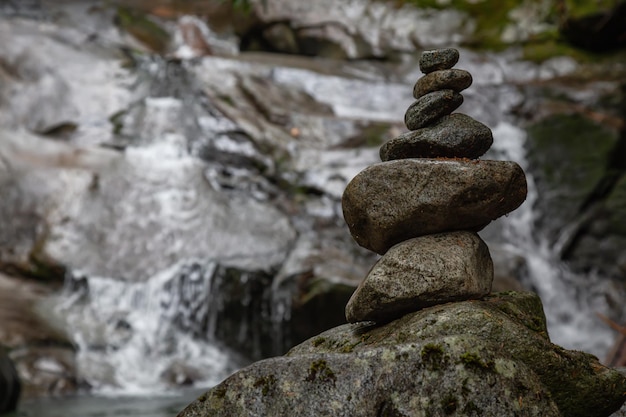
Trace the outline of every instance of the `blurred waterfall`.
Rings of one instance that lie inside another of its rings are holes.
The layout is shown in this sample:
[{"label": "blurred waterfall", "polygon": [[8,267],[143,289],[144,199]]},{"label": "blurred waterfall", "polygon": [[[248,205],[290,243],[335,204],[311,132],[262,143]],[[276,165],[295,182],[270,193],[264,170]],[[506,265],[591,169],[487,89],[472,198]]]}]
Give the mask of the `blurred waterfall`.
[{"label": "blurred waterfall", "polygon": [[522,166],[526,173],[528,185],[528,194],[526,202],[519,208],[500,221],[502,226],[501,233],[507,250],[524,258],[528,270],[525,284],[538,293],[543,302],[548,325],[549,334],[552,342],[568,349],[582,350],[594,354],[603,360],[614,339],[613,331],[599,321],[597,313],[607,314],[610,309],[605,294],[610,292],[609,283],[598,276],[577,274],[568,268],[560,259],[559,245],[551,244],[542,232],[534,227],[536,217],[542,215],[534,207],[539,196],[532,176],[529,172],[524,145],[526,135],[523,130],[507,123],[501,123],[492,131],[497,140],[494,146],[502,159],[514,160]]},{"label": "blurred waterfall", "polygon": [[78,365],[81,376],[100,393],[129,394],[150,394],[167,389],[170,385],[214,385],[239,365],[232,354],[214,342],[215,322],[220,303],[219,295],[211,294],[216,281],[218,266],[215,262],[192,261],[179,263],[155,275],[145,282],[126,282],[104,277],[73,276],[67,280],[62,302],[57,305],[57,312],[66,322],[78,347]]}]

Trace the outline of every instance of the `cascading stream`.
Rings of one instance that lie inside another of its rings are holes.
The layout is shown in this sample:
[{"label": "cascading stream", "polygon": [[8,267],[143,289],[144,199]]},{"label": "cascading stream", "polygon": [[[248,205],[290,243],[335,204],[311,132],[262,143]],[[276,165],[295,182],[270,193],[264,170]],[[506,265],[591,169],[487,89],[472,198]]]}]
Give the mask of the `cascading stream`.
[{"label": "cascading stream", "polygon": [[603,360],[614,339],[614,335],[610,328],[601,323],[596,313],[608,314],[610,308],[604,295],[612,290],[607,287],[607,281],[596,275],[584,275],[575,273],[560,260],[558,246],[549,242],[542,232],[534,227],[536,217],[541,215],[535,208],[535,203],[539,197],[533,177],[529,174],[524,145],[526,136],[524,131],[505,122],[493,130],[499,152],[520,164],[526,171],[528,187],[527,200],[520,208],[503,219],[501,232],[507,249],[525,259],[528,272],[527,278],[532,290],[536,291],[543,301],[550,336],[553,343],[561,345],[566,348],[580,350],[594,354]]},{"label": "cascading stream", "polygon": [[239,366],[232,353],[218,346],[213,339],[215,309],[220,303],[220,296],[211,292],[218,266],[215,262],[190,261],[178,263],[143,282],[131,283],[104,277],[88,277],[70,278],[56,310],[71,331],[78,348],[78,365],[81,375],[97,392],[128,395],[149,394],[165,391],[173,385],[188,385],[209,386],[218,382]]}]

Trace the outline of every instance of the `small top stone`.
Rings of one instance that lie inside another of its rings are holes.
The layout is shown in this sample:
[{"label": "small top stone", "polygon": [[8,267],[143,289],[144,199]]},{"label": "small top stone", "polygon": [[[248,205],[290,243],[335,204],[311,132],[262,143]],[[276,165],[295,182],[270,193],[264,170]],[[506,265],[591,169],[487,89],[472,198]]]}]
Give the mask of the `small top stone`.
[{"label": "small top stone", "polygon": [[423,52],[419,61],[419,66],[422,73],[427,74],[437,70],[448,69],[452,68],[459,60],[459,51],[453,48],[444,48],[435,50],[425,51]]}]

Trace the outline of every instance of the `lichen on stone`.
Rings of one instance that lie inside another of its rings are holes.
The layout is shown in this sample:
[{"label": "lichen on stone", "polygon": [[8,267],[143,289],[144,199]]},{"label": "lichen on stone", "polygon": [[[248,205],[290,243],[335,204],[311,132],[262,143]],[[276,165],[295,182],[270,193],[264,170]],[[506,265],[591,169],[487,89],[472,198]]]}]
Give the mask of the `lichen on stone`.
[{"label": "lichen on stone", "polygon": [[329,366],[325,360],[320,359],[315,361],[311,364],[309,368],[309,372],[306,380],[310,382],[318,381],[325,382],[332,382],[334,386],[336,379],[335,374]]}]

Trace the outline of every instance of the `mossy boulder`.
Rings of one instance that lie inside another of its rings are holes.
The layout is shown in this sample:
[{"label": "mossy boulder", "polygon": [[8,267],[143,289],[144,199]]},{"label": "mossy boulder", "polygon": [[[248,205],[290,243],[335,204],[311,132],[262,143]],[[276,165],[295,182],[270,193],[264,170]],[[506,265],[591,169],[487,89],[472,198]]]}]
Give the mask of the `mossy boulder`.
[{"label": "mossy boulder", "polygon": [[581,226],[570,240],[564,255],[570,265],[577,270],[586,271],[591,264],[598,270],[605,274],[623,282],[626,281],[626,175],[621,173],[621,177],[617,180],[610,193],[604,198],[600,200],[589,210],[584,222],[581,222]]},{"label": "mossy boulder", "polygon": [[588,271],[591,265],[603,274],[622,280],[626,279],[626,192],[625,167],[623,157],[626,141],[620,137],[620,132],[605,123],[600,123],[580,114],[553,114],[527,128],[529,170],[535,179],[539,196],[535,207],[541,214],[537,219],[537,227],[544,232],[550,242],[558,242],[559,255],[577,271]]},{"label": "mossy boulder", "polygon": [[326,415],[343,416],[462,416],[506,415],[511,416],[607,416],[620,407],[626,398],[626,378],[616,371],[601,365],[595,357],[581,352],[569,351],[549,343],[541,301],[535,294],[510,292],[493,295],[483,300],[444,304],[415,312],[380,327],[367,322],[339,326],[308,340],[290,351],[287,355],[258,362],[236,373],[189,405],[177,417],[224,416]]},{"label": "mossy boulder", "polygon": [[543,196],[538,202],[540,210],[545,213],[544,219],[546,224],[539,225],[553,234],[559,232],[565,224],[574,220],[583,204],[605,173],[606,164],[618,141],[618,133],[581,115],[554,114],[528,127],[528,157],[531,165],[530,169],[535,177],[539,193]]}]

